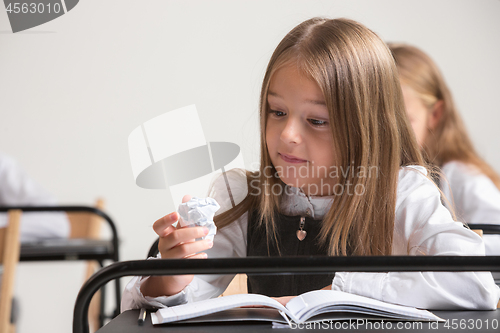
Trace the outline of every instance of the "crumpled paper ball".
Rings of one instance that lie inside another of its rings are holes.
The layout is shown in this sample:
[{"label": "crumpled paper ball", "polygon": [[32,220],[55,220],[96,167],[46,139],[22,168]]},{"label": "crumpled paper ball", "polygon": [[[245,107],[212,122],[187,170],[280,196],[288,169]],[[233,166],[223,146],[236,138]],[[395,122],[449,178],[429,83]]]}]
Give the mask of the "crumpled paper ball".
[{"label": "crumpled paper ball", "polygon": [[213,240],[217,229],[213,220],[213,218],[216,212],[220,207],[214,198],[200,198],[194,197],[187,202],[180,204],[178,210],[180,217],[178,221],[181,227],[186,227],[203,226],[208,228],[209,233],[205,236],[200,239],[209,239]]}]

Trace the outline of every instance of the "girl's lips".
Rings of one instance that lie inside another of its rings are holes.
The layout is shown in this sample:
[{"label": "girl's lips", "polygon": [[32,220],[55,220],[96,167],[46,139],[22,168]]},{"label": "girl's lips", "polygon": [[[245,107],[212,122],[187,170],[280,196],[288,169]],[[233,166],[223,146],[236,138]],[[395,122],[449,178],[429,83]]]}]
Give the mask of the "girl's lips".
[{"label": "girl's lips", "polygon": [[308,161],[306,160],[300,159],[296,157],[289,155],[279,153],[280,157],[286,162],[291,163],[304,163]]}]

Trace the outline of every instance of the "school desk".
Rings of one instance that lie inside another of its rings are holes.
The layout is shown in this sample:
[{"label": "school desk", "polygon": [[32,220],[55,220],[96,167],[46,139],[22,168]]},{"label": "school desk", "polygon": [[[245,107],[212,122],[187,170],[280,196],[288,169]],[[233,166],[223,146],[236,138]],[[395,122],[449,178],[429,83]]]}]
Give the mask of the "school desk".
[{"label": "school desk", "polygon": [[[273,274],[296,273],[309,274],[341,271],[364,272],[415,271],[500,271],[500,256],[362,256],[358,257],[270,257],[223,258],[213,259],[168,259],[125,261],[112,264],[104,268],[92,276],[82,287],[75,303],[73,322],[73,333],[89,333],[87,318],[90,301],[94,293],[104,284],[111,280],[126,276],[155,275],[208,274],[231,274],[244,273]],[[146,323],[143,327],[137,325],[138,312],[130,311],[122,314],[103,327],[99,332],[144,332],[152,330]],[[490,320],[493,326],[493,320],[500,320],[500,312],[496,311],[467,311],[445,312],[439,313],[452,319],[461,319]],[[245,332],[255,331],[255,324],[239,324],[209,325],[210,331],[219,332],[227,329],[233,332],[240,329]],[[170,326],[155,327],[154,329],[165,330],[191,331],[193,324],[185,327],[174,328]],[[206,331],[206,326],[200,325],[197,331]],[[495,332],[499,330],[498,326]]]},{"label": "school desk", "polygon": [[500,332],[500,310],[492,311],[433,311],[431,312],[448,321],[443,323],[431,322],[406,322],[372,321],[368,322],[355,320],[338,322],[324,322],[317,325],[315,330],[313,325],[308,328],[305,324],[294,329],[288,328],[273,329],[271,322],[235,322],[192,324],[177,324],[161,325],[153,327],[149,312],[143,325],[138,325],[139,310],[129,310],[121,314],[106,325],[97,331],[97,333],[161,333],[165,332],[180,333],[195,333],[200,332],[229,333],[240,332],[245,333],[264,332],[271,332],[275,333],[305,331],[322,331],[333,330],[337,331],[376,332],[391,332],[419,333],[466,332]]}]

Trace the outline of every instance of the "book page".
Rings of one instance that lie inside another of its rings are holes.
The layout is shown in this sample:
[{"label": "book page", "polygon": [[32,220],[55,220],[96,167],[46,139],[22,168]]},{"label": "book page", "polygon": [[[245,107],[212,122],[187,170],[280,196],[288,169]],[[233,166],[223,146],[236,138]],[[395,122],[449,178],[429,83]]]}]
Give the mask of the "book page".
[{"label": "book page", "polygon": [[184,320],[214,313],[242,306],[265,306],[275,308],[288,314],[290,312],[277,301],[267,296],[255,294],[238,294],[211,299],[160,309],[155,313],[151,314],[153,325]]},{"label": "book page", "polygon": [[288,325],[287,321],[278,310],[274,308],[254,307],[248,308],[244,308],[239,307],[218,312],[207,315],[184,320],[176,322],[174,323],[201,323],[224,322],[253,322],[257,321],[268,322],[277,322]]},{"label": "book page", "polygon": [[331,311],[336,312],[341,311],[352,312],[355,310],[359,313],[370,314],[394,317],[395,314],[400,319],[425,320],[429,320],[436,321],[441,319],[428,311],[400,305],[393,304],[353,294],[338,291],[328,290],[316,290],[298,296],[290,301],[286,306],[290,311],[294,320],[298,322],[304,322],[309,318],[318,314]]}]

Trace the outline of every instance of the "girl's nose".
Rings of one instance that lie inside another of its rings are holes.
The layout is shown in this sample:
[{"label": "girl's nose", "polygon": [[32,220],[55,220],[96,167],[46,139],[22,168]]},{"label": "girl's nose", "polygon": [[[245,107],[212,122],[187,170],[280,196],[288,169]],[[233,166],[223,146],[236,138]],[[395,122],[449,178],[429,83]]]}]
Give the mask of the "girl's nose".
[{"label": "girl's nose", "polygon": [[285,126],[282,131],[280,138],[284,143],[291,144],[298,144],[302,142],[300,130],[300,125],[297,121],[290,118],[289,118],[285,125]]}]

